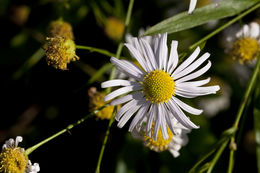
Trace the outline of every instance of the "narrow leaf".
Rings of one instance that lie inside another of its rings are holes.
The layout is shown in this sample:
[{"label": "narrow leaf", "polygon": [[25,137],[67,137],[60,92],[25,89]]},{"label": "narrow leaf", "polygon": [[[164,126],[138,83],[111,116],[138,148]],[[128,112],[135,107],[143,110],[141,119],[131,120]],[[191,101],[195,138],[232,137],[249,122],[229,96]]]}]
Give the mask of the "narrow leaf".
[{"label": "narrow leaf", "polygon": [[258,173],[260,173],[260,110],[256,108],[254,110],[254,121],[255,131],[256,145],[256,149],[257,161]]},{"label": "narrow leaf", "polygon": [[228,17],[233,16],[239,13],[256,4],[260,0],[223,0],[216,4],[212,4],[196,9],[195,10],[192,15],[188,15],[187,11],[180,13],[161,22],[153,26],[146,31],[144,35],[154,35],[160,33],[169,32],[167,33],[172,33],[180,31],[201,25],[210,21],[224,18]]}]

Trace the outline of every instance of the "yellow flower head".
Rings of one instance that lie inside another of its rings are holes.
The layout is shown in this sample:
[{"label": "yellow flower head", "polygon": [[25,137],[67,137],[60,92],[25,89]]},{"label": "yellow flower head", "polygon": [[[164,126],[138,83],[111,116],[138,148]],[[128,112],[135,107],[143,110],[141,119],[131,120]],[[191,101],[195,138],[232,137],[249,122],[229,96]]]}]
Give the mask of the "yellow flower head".
[{"label": "yellow flower head", "polygon": [[240,62],[238,63],[244,64],[245,62],[249,62],[255,59],[259,56],[260,50],[259,44],[257,40],[253,38],[247,37],[249,38],[240,38],[235,41],[232,46],[231,51],[231,55],[233,59],[236,59]]},{"label": "yellow flower head", "polygon": [[121,20],[117,18],[113,17],[109,17],[109,19],[108,17],[105,23],[105,32],[108,37],[112,39],[118,41],[116,40],[120,40],[123,34],[124,30],[124,22]]},{"label": "yellow flower head", "polygon": [[67,68],[67,64],[73,61],[79,60],[79,58],[76,54],[75,52],[76,48],[74,41],[70,39],[63,37],[59,36],[55,36],[57,37],[47,37],[47,42],[45,46],[46,58],[48,65],[52,65],[55,69],[56,68],[63,70],[66,70]]},{"label": "yellow flower head", "polygon": [[[172,140],[174,136],[173,137],[173,133],[170,130],[168,126],[167,125],[167,130],[169,137],[168,139],[164,139],[162,133],[161,128],[159,128],[157,137],[156,141],[151,137],[150,137],[145,134],[144,134],[143,138],[144,136],[144,142],[145,140],[144,144],[152,150],[159,152],[167,150],[169,144]],[[153,136],[154,122],[152,125],[151,136]]]},{"label": "yellow flower head", "polygon": [[[97,109],[109,103],[110,102],[104,102],[104,98],[106,95],[105,93],[99,92],[97,91],[95,87],[91,87],[88,92],[89,98],[89,107],[93,110]],[[112,115],[114,108],[114,106],[107,106],[97,113],[96,114],[97,117],[103,120],[104,119],[110,119]]]},{"label": "yellow flower head", "polygon": [[9,173],[24,173],[26,169],[26,167],[28,163],[28,158],[24,153],[24,152],[21,148],[17,147],[13,148],[7,148],[3,150],[0,154],[0,158],[1,162],[0,161],[1,166],[0,168],[0,172]]},{"label": "yellow flower head", "polygon": [[231,37],[228,39],[232,41],[230,50],[229,51],[230,55],[232,58],[237,60],[242,64],[250,62],[258,57],[260,53],[260,45],[259,41],[260,35],[260,27],[258,23],[254,22],[253,22],[248,25],[244,25],[236,34],[236,38],[234,39]]},{"label": "yellow flower head", "polygon": [[2,148],[2,150],[0,154],[0,172],[7,173],[36,173],[40,171],[40,168],[38,163],[36,163],[32,164],[25,152],[24,148],[22,148],[18,147],[19,142],[22,142],[23,138],[21,136],[17,136],[15,140],[13,139],[12,138],[6,141]]},{"label": "yellow flower head", "polygon": [[67,22],[62,21],[64,20],[54,20],[56,21],[52,21],[49,26],[48,31],[48,36],[50,37],[54,37],[59,36],[73,40],[74,38],[73,32],[72,30],[72,26]]}]

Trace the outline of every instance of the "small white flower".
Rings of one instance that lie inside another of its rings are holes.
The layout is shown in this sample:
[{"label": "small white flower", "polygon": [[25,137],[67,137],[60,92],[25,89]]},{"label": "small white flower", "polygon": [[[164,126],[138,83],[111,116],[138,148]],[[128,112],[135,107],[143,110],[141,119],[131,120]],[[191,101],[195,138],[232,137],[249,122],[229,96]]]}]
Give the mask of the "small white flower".
[{"label": "small white flower", "polygon": [[178,62],[177,41],[172,41],[170,53],[168,57],[167,37],[167,33],[153,37],[153,49],[151,46],[146,40],[134,38],[133,41],[134,45],[127,43],[125,45],[129,50],[133,57],[138,61],[142,68],[137,67],[135,64],[125,60],[119,60],[113,57],[112,56],[111,61],[116,67],[116,68],[130,77],[134,78],[137,81],[133,81],[117,79],[104,82],[101,85],[102,88],[122,86],[122,88],[118,89],[107,95],[103,100],[107,101],[111,100],[119,96],[123,96],[112,101],[110,104],[114,105],[126,103],[117,113],[115,118],[118,122],[118,127],[123,127],[130,118],[135,114],[135,116],[128,130],[132,131],[137,124],[147,117],[147,135],[151,138],[151,130],[153,122],[155,123],[153,135],[153,139],[156,140],[159,129],[161,127],[164,139],[168,139],[167,125],[174,134],[174,128],[171,119],[173,116],[184,126],[189,129],[198,128],[184,113],[182,109],[191,114],[198,115],[203,111],[190,106],[179,100],[176,96],[188,98],[192,98],[203,95],[214,94],[219,90],[219,86],[213,86],[201,87],[210,81],[210,78],[197,81],[190,81],[202,75],[212,66],[210,61],[203,67],[195,72],[194,71],[204,62],[209,58],[210,54],[206,53],[196,60],[201,48],[198,47],[182,64],[177,67]]},{"label": "small white flower", "polygon": [[0,154],[0,164],[1,162],[0,172],[7,172],[26,173],[36,173],[40,171],[40,168],[38,163],[34,163],[32,166],[32,164],[25,152],[24,148],[22,148],[18,147],[19,143],[22,142],[23,138],[21,136],[17,136],[15,140],[13,139],[12,138],[4,142],[6,143],[2,146],[2,151]]},{"label": "small white flower", "polygon": [[227,49],[226,51],[231,54],[231,55],[233,59],[238,59],[239,63],[243,64],[246,62],[252,62],[256,59],[257,59],[260,52],[260,28],[259,24],[255,22],[252,22],[248,25],[243,25],[243,27],[236,31],[236,30],[231,28],[227,37],[226,38],[227,43],[226,44]]},{"label": "small white flower", "polygon": [[192,14],[192,13],[195,9],[197,2],[197,0],[190,0],[189,8],[188,13],[188,14]]},{"label": "small white flower", "polygon": [[[167,150],[176,158],[180,155],[179,150],[188,143],[188,138],[187,133],[191,131],[190,130],[183,127],[174,117],[170,118],[174,128],[174,134],[172,133],[168,127],[167,126],[168,135],[169,133],[169,138],[165,140],[162,135],[161,129],[159,129],[157,139],[155,142],[153,139],[146,135],[146,126],[147,122],[145,119],[143,123],[139,125],[140,127],[134,129],[131,133],[133,137],[139,139],[143,141],[145,146],[149,147],[152,150],[157,152],[161,152]],[[154,123],[153,126],[154,128]]]}]

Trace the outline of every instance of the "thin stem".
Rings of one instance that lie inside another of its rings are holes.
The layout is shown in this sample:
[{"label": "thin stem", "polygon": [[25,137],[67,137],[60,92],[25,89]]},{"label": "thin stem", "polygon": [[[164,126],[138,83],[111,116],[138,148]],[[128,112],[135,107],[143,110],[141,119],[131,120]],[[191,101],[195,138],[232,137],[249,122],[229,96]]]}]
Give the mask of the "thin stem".
[{"label": "thin stem", "polygon": [[190,170],[189,173],[194,173],[197,167],[203,162],[210,156],[214,153],[216,149],[214,149],[210,151],[203,156]]},{"label": "thin stem", "polygon": [[[128,27],[130,23],[131,16],[134,3],[134,0],[130,0],[129,3],[126,17],[124,25],[124,32],[120,42],[117,49],[116,56],[114,56],[115,58],[120,59],[120,57],[123,47],[123,43],[122,43],[126,34]],[[113,65],[109,78],[109,80],[112,80],[114,78],[115,74],[115,70],[116,70],[114,66]],[[111,91],[111,87],[110,87],[106,89],[106,93],[112,92]]]},{"label": "thin stem", "polygon": [[208,170],[207,173],[211,173],[214,167],[218,160],[225,148],[228,143],[229,140],[226,140],[221,146],[217,152],[215,156],[211,162]]},{"label": "thin stem", "polygon": [[108,105],[105,105],[93,111],[84,117],[74,123],[69,125],[64,129],[47,138],[46,139],[31,147],[26,150],[25,153],[27,155],[31,154],[32,152],[41,146],[54,139],[64,133],[70,130],[78,125],[79,125],[85,121],[87,119],[93,116]]},{"label": "thin stem", "polygon": [[255,83],[256,82],[260,67],[260,57],[258,57],[257,63],[255,67],[251,78],[248,85],[245,93],[242,100],[236,117],[235,121],[233,125],[233,127],[237,128],[241,118],[242,114],[247,102],[249,97],[253,90],[253,87]]},{"label": "thin stem", "polygon": [[116,55],[108,51],[103,49],[97,48],[86,46],[80,45],[76,45],[76,49],[90,50],[88,51],[93,52],[99,53],[103,55],[105,55],[111,57],[115,57]]},{"label": "thin stem", "polygon": [[234,162],[234,150],[231,149],[230,152],[229,160],[229,164],[227,173],[232,173],[233,172]]},{"label": "thin stem", "polygon": [[239,15],[225,24],[220,27],[209,34],[189,47],[189,50],[192,50],[204,42],[218,33],[229,26],[242,18],[253,11],[260,7],[260,3],[257,4],[244,12]]},{"label": "thin stem", "polygon": [[106,134],[103,142],[102,147],[100,151],[100,152],[97,165],[95,173],[100,173],[100,167],[104,152],[107,142],[110,131],[110,129],[115,119],[115,117],[114,119],[116,111],[116,107],[115,107],[112,115],[109,122],[108,127],[106,131]]},{"label": "thin stem", "polygon": [[[128,28],[130,22],[132,11],[134,3],[134,0],[130,0],[129,3],[128,7],[127,14],[125,21],[125,23],[124,32],[120,42],[118,46],[116,54],[116,58],[119,59],[122,51],[123,45],[122,41],[125,36],[127,28]],[[115,106],[113,114],[109,122],[108,128],[106,132],[106,136],[105,136],[98,160],[96,169],[96,173],[100,173],[100,166],[102,161],[103,155],[107,141],[110,132],[110,128],[112,124],[114,121],[114,119],[116,107]],[[109,80],[112,80],[114,78],[115,68],[116,67],[113,67],[109,77]],[[107,88],[106,91],[108,94],[111,90],[111,88]]]}]

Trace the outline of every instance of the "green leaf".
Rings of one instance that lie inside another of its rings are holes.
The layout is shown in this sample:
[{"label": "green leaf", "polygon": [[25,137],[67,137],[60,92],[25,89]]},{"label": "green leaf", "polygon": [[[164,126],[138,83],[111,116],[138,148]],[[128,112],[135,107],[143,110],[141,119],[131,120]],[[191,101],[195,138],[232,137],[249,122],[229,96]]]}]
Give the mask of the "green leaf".
[{"label": "green leaf", "polygon": [[256,145],[257,143],[256,147],[257,145],[256,149],[257,161],[258,173],[260,173],[260,110],[256,108],[254,110],[254,123],[255,129]]},{"label": "green leaf", "polygon": [[212,20],[215,20],[233,16],[239,13],[256,4],[260,0],[223,0],[218,3],[218,5],[214,4],[212,4],[196,9],[195,10],[192,15],[188,15],[187,11],[180,13],[161,22],[153,26],[146,31],[144,35],[154,35],[160,33],[172,33],[184,30],[201,25]]}]

